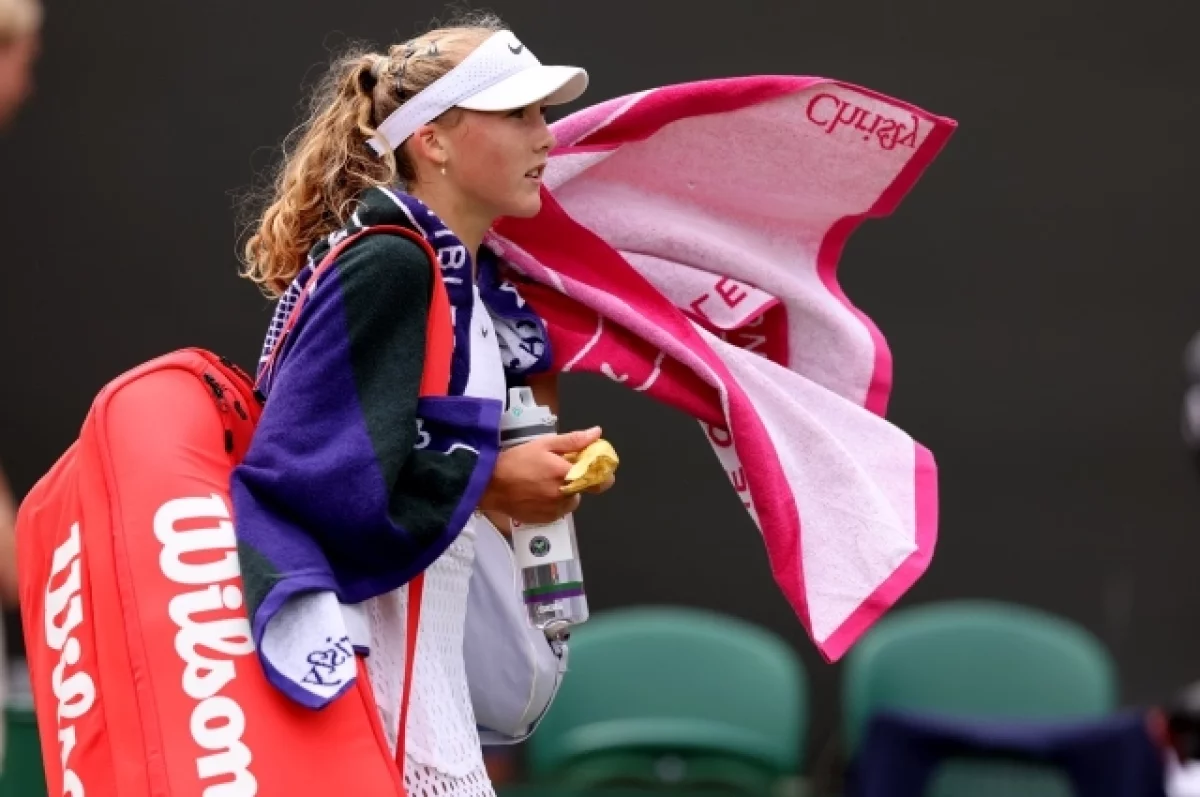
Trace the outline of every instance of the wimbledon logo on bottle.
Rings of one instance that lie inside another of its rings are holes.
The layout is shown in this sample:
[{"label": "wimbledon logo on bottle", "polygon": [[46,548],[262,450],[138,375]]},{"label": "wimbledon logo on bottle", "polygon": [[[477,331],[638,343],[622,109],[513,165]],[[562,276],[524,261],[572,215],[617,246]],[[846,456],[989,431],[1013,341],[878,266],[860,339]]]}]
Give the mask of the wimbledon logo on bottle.
[{"label": "wimbledon logo on bottle", "polygon": [[161,506],[154,516],[154,534],[163,547],[160,556],[160,569],[171,581],[192,589],[174,594],[168,605],[168,614],[178,628],[173,647],[185,664],[182,680],[183,691],[197,702],[191,713],[190,730],[193,739],[206,753],[196,759],[197,772],[202,781],[212,781],[203,792],[204,797],[255,797],[258,783],[250,770],[251,752],[242,741],[246,720],[240,703],[220,692],[237,676],[233,657],[249,655],[254,649],[249,622],[240,611],[244,597],[236,582],[240,574],[231,514],[222,496],[177,498]]},{"label": "wimbledon logo on bottle", "polygon": [[[44,632],[47,646],[60,655],[51,675],[53,693],[57,703],[57,734],[59,742],[59,756],[62,768],[62,797],[85,797],[85,789],[81,779],[71,768],[71,755],[77,743],[75,721],[86,715],[94,705],[96,693],[93,678],[85,671],[78,668],[84,652],[80,640],[74,633],[84,621],[84,608],[81,587],[81,543],[79,523],[71,525],[68,538],[54,550],[52,570],[46,585],[44,609]],[[57,587],[52,586],[65,571],[66,576]]]}]

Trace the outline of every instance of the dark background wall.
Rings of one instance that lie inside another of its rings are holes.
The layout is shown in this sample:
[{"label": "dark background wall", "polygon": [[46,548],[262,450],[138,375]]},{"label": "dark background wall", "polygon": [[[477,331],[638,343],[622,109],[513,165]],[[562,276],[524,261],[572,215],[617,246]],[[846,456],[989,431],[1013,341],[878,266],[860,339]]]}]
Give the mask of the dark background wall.
[{"label": "dark background wall", "polygon": [[[933,567],[903,603],[964,596],[1002,598],[1041,606],[1083,622],[1118,656],[1126,701],[1152,701],[1200,674],[1199,485],[1179,442],[1180,354],[1200,318],[1200,272],[1194,260],[1200,61],[1184,4],[1009,0],[999,3],[753,1],[710,7],[682,0],[608,0],[592,3],[511,0],[494,6],[545,61],[581,63],[593,73],[592,101],[664,83],[748,73],[809,73],[848,79],[956,118],[962,127],[895,216],[863,227],[842,260],[845,287],[888,335],[897,360],[892,418],[933,450],[941,465],[942,532]],[[95,390],[123,369],[175,347],[200,344],[253,363],[270,306],[236,275],[233,199],[272,158],[272,148],[296,120],[303,86],[350,36],[381,42],[409,37],[445,8],[438,2],[282,0],[51,2],[39,94],[0,145],[0,226],[6,246],[0,292],[0,451],[17,491],[24,492],[70,442]],[[822,664],[770,578],[761,544],[693,421],[612,385],[583,379],[565,384],[566,424],[602,423],[624,457],[620,489],[580,511],[583,554],[594,609],[650,600],[708,606],[765,624],[794,643],[810,666],[816,711],[815,746],[834,729],[839,667]]]}]

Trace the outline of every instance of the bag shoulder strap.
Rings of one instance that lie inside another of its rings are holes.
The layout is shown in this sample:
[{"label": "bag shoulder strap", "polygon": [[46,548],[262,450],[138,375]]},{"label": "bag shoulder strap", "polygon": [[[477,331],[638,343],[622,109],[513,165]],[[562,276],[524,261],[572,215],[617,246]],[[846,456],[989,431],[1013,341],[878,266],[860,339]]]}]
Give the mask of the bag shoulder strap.
[{"label": "bag shoulder strap", "polygon": [[396,750],[396,761],[403,779],[405,764],[407,725],[416,652],[417,637],[423,596],[424,574],[420,573],[409,582],[405,642],[405,659]]},{"label": "bag shoulder strap", "polygon": [[[318,281],[348,247],[365,236],[373,234],[393,234],[408,238],[422,247],[429,259],[432,276],[431,298],[426,327],[425,358],[419,394],[423,396],[444,396],[448,392],[454,341],[451,310],[437,255],[424,237],[401,225],[379,225],[366,228],[350,236],[331,249],[317,266],[305,289],[301,292],[256,380],[256,387],[262,384],[262,380],[273,368],[276,358],[298,318],[307,297],[316,289]],[[403,781],[406,745],[406,730],[423,594],[424,573],[414,577],[409,583],[405,638],[405,660],[396,751],[396,760]]]}]

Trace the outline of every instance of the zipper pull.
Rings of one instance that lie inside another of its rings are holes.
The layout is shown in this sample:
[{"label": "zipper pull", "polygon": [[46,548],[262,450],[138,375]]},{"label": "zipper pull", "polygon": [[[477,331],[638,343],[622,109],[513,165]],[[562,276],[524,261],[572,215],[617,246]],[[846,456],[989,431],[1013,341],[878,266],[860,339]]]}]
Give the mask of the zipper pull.
[{"label": "zipper pull", "polygon": [[[223,443],[226,453],[231,454],[234,449],[234,436],[232,426],[227,417],[231,414],[229,403],[225,400],[225,390],[217,380],[210,374],[206,372],[201,375],[212,393],[222,417],[223,435]],[[239,415],[243,413],[239,406]]]},{"label": "zipper pull", "polygon": [[214,377],[206,371],[203,375],[203,379],[208,385],[214,396],[219,400],[224,398],[224,389]]}]

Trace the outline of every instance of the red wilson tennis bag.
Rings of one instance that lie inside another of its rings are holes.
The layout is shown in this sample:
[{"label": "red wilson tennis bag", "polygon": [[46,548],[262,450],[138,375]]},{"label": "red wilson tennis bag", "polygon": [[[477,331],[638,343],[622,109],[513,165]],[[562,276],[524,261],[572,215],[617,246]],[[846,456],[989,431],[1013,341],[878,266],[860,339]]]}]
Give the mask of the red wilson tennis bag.
[{"label": "red wilson tennis bag", "polygon": [[[254,651],[243,601],[229,491],[230,473],[248,448],[261,408],[250,379],[230,363],[200,349],[187,349],[146,363],[111,382],[97,396],[77,440],[22,502],[17,524],[22,616],[49,793],[74,797],[298,797],[302,795],[404,795],[400,773],[383,733],[362,662],[356,688],[319,712],[297,706],[268,684]],[[422,394],[445,394],[452,341],[448,301],[436,266]],[[421,577],[412,581],[407,663],[413,662]],[[422,242],[403,228],[374,228],[369,231],[403,234]],[[320,267],[325,268],[353,238],[332,251]],[[401,715],[407,711],[408,664]],[[403,735],[396,758],[403,761]]]}]

